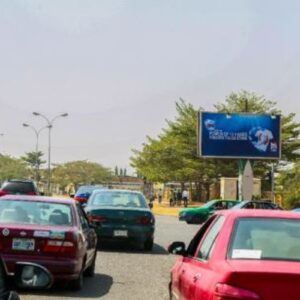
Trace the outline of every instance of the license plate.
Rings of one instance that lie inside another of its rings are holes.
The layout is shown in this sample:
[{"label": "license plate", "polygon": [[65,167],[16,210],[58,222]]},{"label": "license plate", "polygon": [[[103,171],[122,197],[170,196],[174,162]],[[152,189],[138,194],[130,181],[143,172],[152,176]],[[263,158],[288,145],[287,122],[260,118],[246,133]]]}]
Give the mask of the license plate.
[{"label": "license plate", "polygon": [[21,239],[15,238],[14,240],[13,238],[12,249],[15,250],[32,251],[34,250],[35,246],[35,240],[33,239]]},{"label": "license plate", "polygon": [[117,237],[127,237],[128,235],[128,231],[126,230],[114,230],[114,236]]}]

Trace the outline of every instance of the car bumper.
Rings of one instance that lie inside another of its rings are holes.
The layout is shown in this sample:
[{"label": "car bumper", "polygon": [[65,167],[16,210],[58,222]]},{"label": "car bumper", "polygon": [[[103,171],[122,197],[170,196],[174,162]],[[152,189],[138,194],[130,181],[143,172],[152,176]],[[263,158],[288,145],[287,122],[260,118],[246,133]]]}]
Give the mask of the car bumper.
[{"label": "car bumper", "polygon": [[59,258],[39,257],[37,256],[31,257],[19,255],[15,255],[3,254],[2,256],[6,265],[7,270],[9,275],[13,275],[15,271],[15,262],[29,262],[39,264],[45,267],[52,274],[54,281],[61,280],[70,280],[78,278],[82,268],[82,263],[83,263],[82,259],[76,258],[73,259],[69,258]]},{"label": "car bumper", "polygon": [[[118,240],[133,240],[137,241],[144,242],[150,238],[154,238],[154,230],[155,230],[154,226],[141,226],[131,225],[133,226],[117,225],[104,224],[100,226],[102,227],[97,227],[96,230],[97,235],[99,240],[111,239]],[[127,236],[116,236],[115,233],[117,231],[125,231],[127,232]]]}]

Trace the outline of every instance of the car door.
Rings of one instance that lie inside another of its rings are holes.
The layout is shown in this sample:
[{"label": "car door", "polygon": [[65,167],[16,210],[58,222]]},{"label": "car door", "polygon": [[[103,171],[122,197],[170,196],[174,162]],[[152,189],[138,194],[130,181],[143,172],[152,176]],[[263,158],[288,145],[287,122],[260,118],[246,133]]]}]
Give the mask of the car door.
[{"label": "car door", "polygon": [[93,260],[95,251],[96,251],[96,242],[97,240],[95,230],[89,226],[89,222],[85,213],[82,208],[80,204],[76,204],[76,208],[79,216],[81,228],[82,230],[83,238],[86,251],[86,255],[87,261],[86,259],[86,264],[89,265],[92,260]]},{"label": "car door", "polygon": [[203,234],[199,241],[197,249],[192,257],[188,257],[185,259],[183,261],[181,273],[180,292],[181,299],[187,300],[205,299],[209,292],[208,289],[208,284],[213,276],[214,276],[214,272],[211,270],[209,262],[215,243],[217,237],[221,229],[225,219],[225,216],[219,215],[215,216],[210,225],[207,229]]}]

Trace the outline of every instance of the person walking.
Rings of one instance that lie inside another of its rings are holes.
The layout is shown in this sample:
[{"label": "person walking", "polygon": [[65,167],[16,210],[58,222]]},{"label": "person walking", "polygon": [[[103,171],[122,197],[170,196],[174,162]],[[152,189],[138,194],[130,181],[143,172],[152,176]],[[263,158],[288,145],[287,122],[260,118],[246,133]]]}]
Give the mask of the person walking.
[{"label": "person walking", "polygon": [[187,207],[188,203],[189,195],[188,191],[184,188],[182,193],[182,197],[184,205],[184,207]]},{"label": "person walking", "polygon": [[182,195],[180,189],[178,189],[176,195],[176,200],[178,205],[182,205],[181,204]]},{"label": "person walking", "polygon": [[162,189],[159,189],[158,194],[158,202],[161,203],[162,201],[163,194]]}]

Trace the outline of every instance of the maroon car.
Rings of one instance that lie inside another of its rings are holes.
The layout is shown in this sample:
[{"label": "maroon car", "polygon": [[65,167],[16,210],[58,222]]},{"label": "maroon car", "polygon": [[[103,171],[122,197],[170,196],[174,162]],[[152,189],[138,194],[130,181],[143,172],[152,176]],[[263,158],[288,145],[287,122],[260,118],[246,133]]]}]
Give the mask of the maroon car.
[{"label": "maroon car", "polygon": [[70,281],[71,288],[80,289],[83,283],[83,275],[93,276],[95,269],[97,236],[93,228],[91,228],[84,212],[79,204],[72,200],[68,199],[57,199],[45,197],[17,195],[6,196],[0,197],[0,251],[3,258],[7,265],[8,272],[14,275],[15,265],[16,261],[26,261],[40,264],[47,268],[52,274],[55,281],[61,280]]}]

